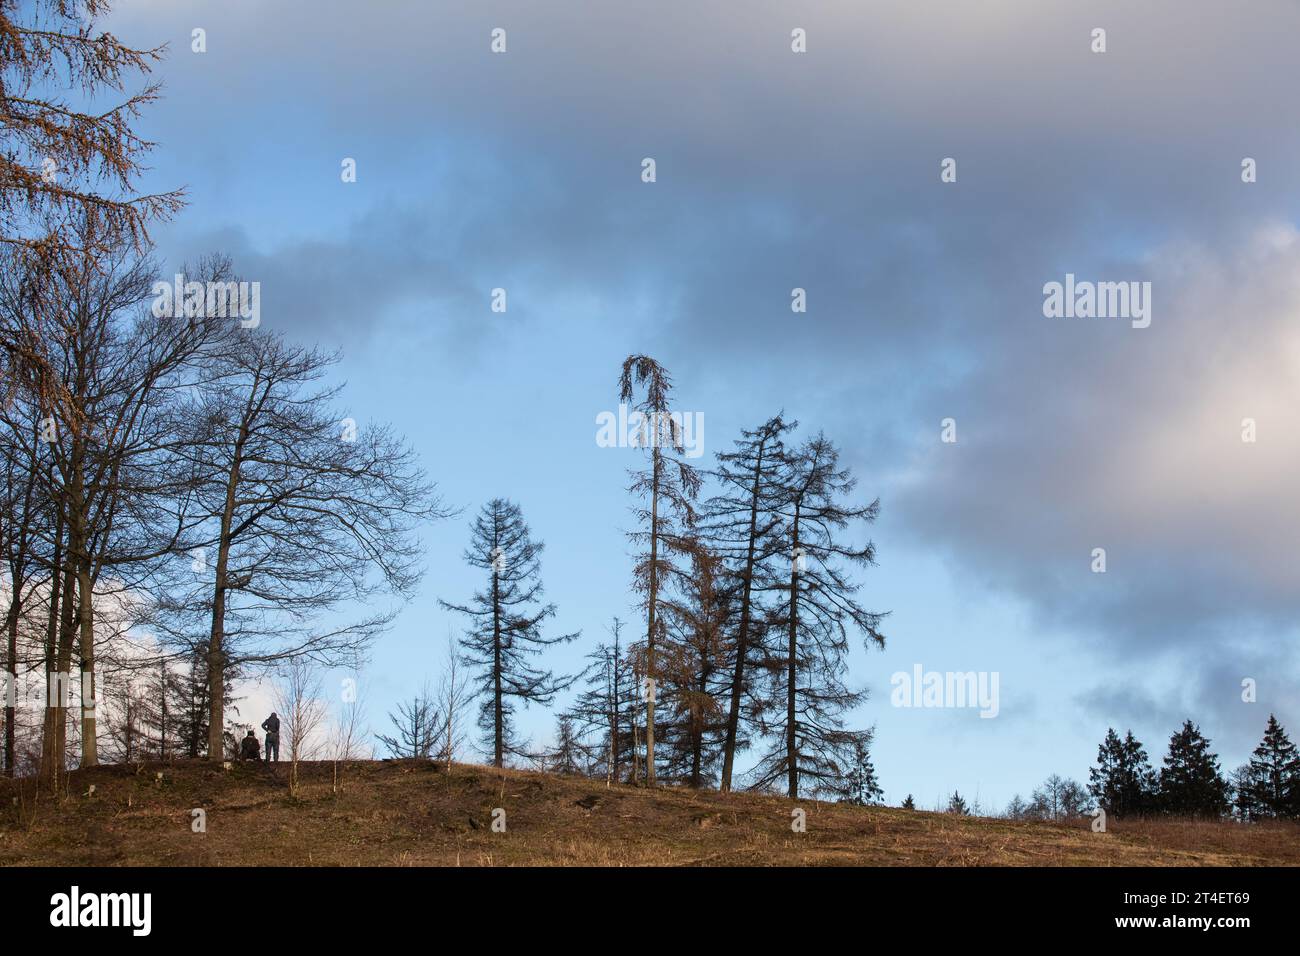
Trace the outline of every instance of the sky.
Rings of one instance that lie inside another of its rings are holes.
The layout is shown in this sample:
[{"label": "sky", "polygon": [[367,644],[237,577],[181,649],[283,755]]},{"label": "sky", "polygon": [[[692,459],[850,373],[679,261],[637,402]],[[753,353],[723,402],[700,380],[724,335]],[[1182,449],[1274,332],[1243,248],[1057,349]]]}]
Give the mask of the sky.
[{"label": "sky", "polygon": [[[471,514],[493,495],[515,499],[546,549],[541,566],[557,632],[582,629],[581,639],[547,657],[559,673],[577,669],[615,615],[634,622],[626,476],[640,452],[596,445],[596,416],[617,407],[616,376],[625,355],[650,353],[674,374],[678,408],[704,415],[704,464],[777,410],[832,439],[882,516],[869,530],[879,564],[860,576],[866,606],[887,612],[883,652],[854,643],[849,675],[871,691],[852,723],[876,728],[874,760],[888,802],[934,806],[955,789],[993,810],[1055,773],[1084,780],[1107,728],[1132,729],[1157,761],[1184,718],[1198,721],[1228,771],[1246,760],[1270,714],[1300,731],[1297,374],[1300,370],[1300,132],[1294,98],[1300,7],[1289,0],[1225,6],[1202,0],[864,3],[847,0],[655,3],[278,0],[120,0],[107,27],[136,45],[170,44],[140,130],[157,144],[144,188],[187,188],[188,208],[153,234],[168,270],[218,250],[262,290],[262,323],[298,341],[343,349],[347,411],[360,421],[389,421],[410,440],[446,499],[466,514],[422,529],[427,571],[420,592],[381,641],[363,678],[371,724],[438,673],[448,634],[459,626],[436,602],[466,600],[478,581],[462,561]],[[924,671],[998,673],[999,711],[891,706],[891,674]],[[1045,283],[1091,281],[1150,283],[1150,322],[1044,315]],[[552,734],[554,713],[530,709],[519,723],[540,744]],[[507,289],[507,312],[491,311],[492,289]],[[807,312],[791,311],[793,288],[806,289]],[[505,29],[506,53],[490,50],[495,28]],[[642,181],[644,158],[655,159],[655,182]]]}]

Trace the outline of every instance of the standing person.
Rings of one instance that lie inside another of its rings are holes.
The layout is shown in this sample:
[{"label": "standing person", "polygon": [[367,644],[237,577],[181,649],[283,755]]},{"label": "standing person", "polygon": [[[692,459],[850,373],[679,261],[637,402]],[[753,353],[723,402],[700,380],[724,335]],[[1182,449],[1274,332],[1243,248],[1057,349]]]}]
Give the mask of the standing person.
[{"label": "standing person", "polygon": [[261,727],[266,732],[265,743],[265,760],[269,762],[273,761],[278,762],[278,749],[280,721],[274,710]]}]

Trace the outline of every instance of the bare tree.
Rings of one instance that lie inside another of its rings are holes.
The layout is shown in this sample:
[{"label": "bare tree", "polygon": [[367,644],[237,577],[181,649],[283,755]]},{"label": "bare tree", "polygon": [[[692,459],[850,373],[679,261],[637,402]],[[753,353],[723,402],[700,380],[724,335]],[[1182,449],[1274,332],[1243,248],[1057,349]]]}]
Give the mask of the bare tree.
[{"label": "bare tree", "polygon": [[320,748],[319,734],[327,718],[327,710],[322,695],[322,683],[318,666],[302,656],[284,660],[279,669],[279,679],[275,688],[276,707],[281,723],[281,732],[286,745],[290,767],[289,784],[291,793],[297,795],[299,784],[298,766],[300,761],[314,759]]},{"label": "bare tree", "polygon": [[[35,470],[41,495],[56,511],[53,576],[64,575],[61,598],[67,612],[73,614],[82,693],[82,765],[97,763],[96,690],[96,602],[107,595],[131,593],[150,575],[153,567],[174,550],[183,530],[188,472],[176,467],[170,409],[195,356],[224,332],[226,323],[202,318],[185,322],[154,316],[144,304],[151,294],[153,265],[124,246],[67,259],[42,279],[66,303],[49,330],[61,344],[53,366],[62,385],[51,402],[35,389],[24,407],[31,418],[28,426],[11,429],[23,455],[48,461],[48,468]],[[10,256],[0,266],[0,324],[15,326],[25,322],[27,289],[37,280]],[[74,653],[72,628],[61,628],[51,655],[58,673],[64,673]]]},{"label": "bare tree", "polygon": [[[204,535],[194,539],[202,572],[194,587],[171,607],[182,623],[171,632],[181,641],[194,632],[181,611],[207,618],[210,754],[220,754],[226,672],[229,667],[264,665],[303,655],[329,667],[356,659],[392,619],[396,608],[373,608],[382,591],[405,598],[421,577],[413,528],[421,520],[449,516],[421,472],[408,445],[382,425],[361,427],[332,407],[339,388],[320,384],[340,357],[292,345],[280,337],[260,330],[244,330],[214,359],[198,399],[188,413],[191,430],[180,445],[195,476],[197,509],[207,517]],[[348,602],[373,609],[359,620],[325,627],[320,618]]]},{"label": "bare tree", "polygon": [[443,675],[440,680],[436,700],[436,706],[441,719],[438,757],[445,761],[446,771],[450,773],[454,756],[462,749],[465,739],[464,712],[474,697],[470,676],[463,666],[453,638],[449,635]]}]

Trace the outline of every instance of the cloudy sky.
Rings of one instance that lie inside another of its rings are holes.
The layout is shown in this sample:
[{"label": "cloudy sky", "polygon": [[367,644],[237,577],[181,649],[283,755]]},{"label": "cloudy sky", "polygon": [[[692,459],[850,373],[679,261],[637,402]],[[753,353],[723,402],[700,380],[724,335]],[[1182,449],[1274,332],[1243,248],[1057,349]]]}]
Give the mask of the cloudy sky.
[{"label": "cloudy sky", "polygon": [[[615,614],[632,620],[626,472],[637,452],[596,447],[595,416],[616,406],[617,366],[629,352],[651,353],[675,374],[680,408],[704,413],[706,464],[738,434],[780,410],[839,443],[867,498],[880,495],[879,566],[863,576],[866,604],[888,612],[885,651],[853,650],[852,677],[873,691],[855,721],[878,728],[875,761],[888,799],[930,806],[955,788],[993,808],[1054,772],[1083,779],[1107,727],[1132,728],[1157,759],[1183,718],[1197,719],[1231,770],[1259,740],[1269,711],[1300,731],[1297,373],[1300,369],[1300,131],[1294,100],[1300,5],[1284,0],[1242,6],[1168,0],[1133,3],[773,0],[634,3],[281,0],[121,0],[109,27],[139,46],[168,42],[164,100],[148,110],[143,131],[159,143],[147,187],[187,186],[190,206],[154,236],[169,267],[218,249],[262,287],[262,322],[302,341],[342,347],[352,415],[394,423],[414,444],[448,500],[472,511],[494,494],[516,499],[547,548],[542,568],[559,630],[583,629],[582,640],[553,656],[558,670],[575,668]],[[436,671],[453,620],[436,601],[465,599],[477,581],[460,563],[469,518],[426,528],[428,576],[366,672],[372,723]],[[1000,714],[890,707],[890,675],[918,664],[929,670],[999,672]],[[1151,320],[1044,317],[1043,286],[1070,273],[1082,280],[1151,282]],[[541,742],[553,716],[532,710],[521,724]],[[494,287],[508,290],[508,313],[489,310]],[[808,312],[791,312],[792,288],[807,289]],[[490,52],[492,29],[506,30],[507,53]],[[943,158],[956,159],[957,182],[940,182]],[[1257,702],[1242,702],[1242,679],[1257,680]],[[791,52],[793,29],[806,30],[807,53]],[[656,160],[657,182],[641,182],[643,158]],[[341,182],[343,159],[356,160],[357,182]],[[194,29],[206,30],[206,53],[191,52]],[[1093,573],[1093,549],[1106,549],[1106,573]],[[1254,159],[1257,182],[1242,182],[1242,159]],[[940,441],[946,418],[956,421],[956,443]],[[1106,52],[1093,52],[1095,27],[1106,30]]]}]

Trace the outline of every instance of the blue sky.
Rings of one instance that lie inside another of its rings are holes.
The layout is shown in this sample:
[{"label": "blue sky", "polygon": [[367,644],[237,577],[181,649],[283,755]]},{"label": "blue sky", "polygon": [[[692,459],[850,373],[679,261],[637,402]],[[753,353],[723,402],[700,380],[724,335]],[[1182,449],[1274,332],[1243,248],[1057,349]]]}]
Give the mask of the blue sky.
[{"label": "blue sky", "polygon": [[[299,340],[343,348],[347,403],[355,418],[390,421],[411,440],[447,499],[468,515],[424,529],[428,570],[421,593],[377,646],[367,678],[371,724],[437,672],[451,619],[436,599],[464,600],[477,582],[460,560],[473,510],[494,494],[516,499],[547,549],[542,566],[558,629],[584,635],[550,660],[558,671],[575,669],[615,614],[633,622],[625,471],[638,453],[595,445],[595,415],[616,408],[616,370],[626,354],[648,352],[674,372],[679,407],[705,414],[705,464],[740,432],[779,410],[834,439],[883,515],[872,530],[880,565],[863,576],[866,605],[889,612],[884,652],[853,651],[852,677],[873,691],[855,720],[877,728],[875,760],[888,800],[932,805],[955,788],[993,809],[1055,772],[1083,779],[1107,727],[1132,728],[1156,759],[1185,716],[1198,720],[1231,770],[1259,740],[1269,711],[1299,731],[1297,424],[1300,132],[1294,110],[1296,5],[1278,0],[1239,10],[1202,2],[902,4],[752,2],[624,4],[493,2],[472,4],[120,0],[110,28],[140,46],[168,42],[163,101],[149,108],[142,128],[158,145],[146,187],[188,187],[189,207],[154,236],[169,267],[219,249],[262,288],[262,322]],[[928,670],[1000,672],[1000,715],[890,707],[889,675],[919,663]],[[1152,282],[1153,324],[1043,317],[1042,286],[1069,273],[1096,280]],[[544,741],[553,715],[530,710],[521,727]],[[790,312],[791,288],[807,288],[809,312]],[[506,28],[508,53],[489,53],[489,32]],[[492,288],[508,289],[508,313],[489,311]],[[957,158],[958,182],[940,183],[942,158]],[[808,31],[808,53],[790,52],[794,27]],[[1094,547],[1107,548],[1107,573],[1090,572]],[[1241,182],[1242,158],[1257,159],[1258,182]],[[343,158],[357,160],[357,183],[339,181]],[[1107,29],[1107,52],[1090,51],[1092,28]],[[1244,677],[1259,681],[1255,704],[1239,699]],[[1258,442],[1240,441],[1244,417],[1258,421]],[[657,160],[658,182],[640,181],[645,156]],[[191,53],[192,29],[206,30],[207,53]],[[939,441],[946,417],[957,420],[958,442]]]}]

